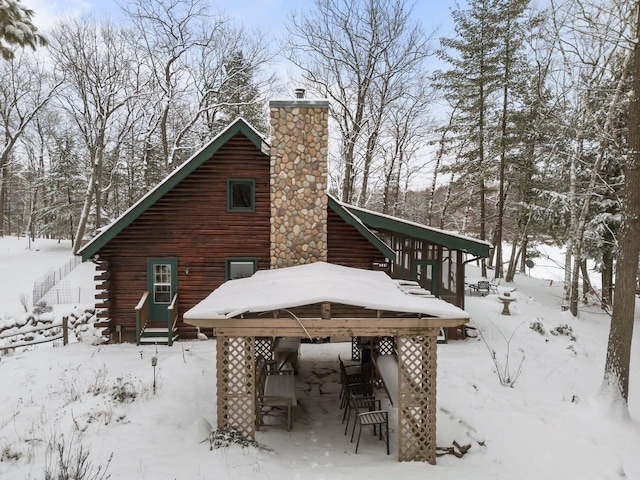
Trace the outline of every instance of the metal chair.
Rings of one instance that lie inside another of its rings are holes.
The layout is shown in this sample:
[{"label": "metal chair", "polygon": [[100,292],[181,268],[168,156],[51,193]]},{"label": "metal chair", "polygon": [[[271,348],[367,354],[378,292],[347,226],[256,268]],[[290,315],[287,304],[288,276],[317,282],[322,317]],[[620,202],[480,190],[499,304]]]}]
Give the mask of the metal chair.
[{"label": "metal chair", "polygon": [[[340,394],[341,404],[341,408],[346,408],[348,404],[348,386],[363,385],[370,383],[366,375],[361,371],[359,366],[355,365],[347,367],[343,362],[339,356],[338,356],[341,374],[341,382],[342,384]],[[358,368],[358,371],[353,373],[348,373],[346,368],[351,368],[353,367]]]},{"label": "metal chair", "polygon": [[476,293],[477,291],[480,295],[485,296],[489,294],[490,292],[490,283],[491,282],[482,280],[477,282]]},{"label": "metal chair", "polygon": [[[374,435],[376,435],[376,429],[378,429],[378,433],[379,439],[385,441],[387,449],[387,455],[390,455],[389,440],[388,411],[380,410],[372,410],[361,412],[358,403],[354,403],[356,410],[356,414],[355,421],[352,432],[351,441],[352,443],[354,437],[356,424],[359,424],[359,432],[355,452],[357,455],[362,430],[362,426],[372,426]],[[384,437],[383,435],[382,429],[384,425],[385,431]]]},{"label": "metal chair", "polygon": [[[368,393],[360,394],[356,394],[350,393],[349,398],[349,403],[345,410],[343,417],[343,424],[346,418],[345,430],[344,434],[347,435],[350,418],[352,410],[356,412],[367,409],[370,411],[381,410],[381,401],[374,396]],[[355,422],[354,427],[355,429]]]}]

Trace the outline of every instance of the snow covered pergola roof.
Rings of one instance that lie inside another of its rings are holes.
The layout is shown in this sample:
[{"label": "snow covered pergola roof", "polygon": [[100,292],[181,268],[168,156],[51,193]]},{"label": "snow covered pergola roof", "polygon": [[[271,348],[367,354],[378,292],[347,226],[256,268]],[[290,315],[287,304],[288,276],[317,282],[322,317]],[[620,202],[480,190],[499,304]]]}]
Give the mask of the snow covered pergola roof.
[{"label": "snow covered pergola roof", "polygon": [[279,269],[258,271],[251,277],[228,281],[183,315],[184,322],[201,327],[213,327],[219,335],[246,334],[251,330],[253,335],[307,335],[316,336],[339,335],[392,335],[409,330],[417,334],[423,329],[458,326],[467,322],[470,315],[457,307],[437,298],[412,295],[384,272],[363,270],[321,262]]}]

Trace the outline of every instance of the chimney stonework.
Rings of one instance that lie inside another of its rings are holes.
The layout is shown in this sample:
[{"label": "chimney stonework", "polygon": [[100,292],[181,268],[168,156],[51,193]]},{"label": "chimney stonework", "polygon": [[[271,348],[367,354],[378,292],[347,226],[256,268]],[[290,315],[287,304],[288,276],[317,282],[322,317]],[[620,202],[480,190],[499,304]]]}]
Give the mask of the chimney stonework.
[{"label": "chimney stonework", "polygon": [[270,102],[271,157],[270,162],[271,234],[271,268],[279,268],[327,260],[327,202],[328,100],[293,99]]}]

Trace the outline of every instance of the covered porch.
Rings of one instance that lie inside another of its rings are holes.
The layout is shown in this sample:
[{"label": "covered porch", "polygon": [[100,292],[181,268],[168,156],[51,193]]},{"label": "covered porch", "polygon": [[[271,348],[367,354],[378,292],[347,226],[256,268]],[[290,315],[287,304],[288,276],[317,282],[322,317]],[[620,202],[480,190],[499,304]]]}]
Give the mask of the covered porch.
[{"label": "covered porch", "polygon": [[397,406],[398,460],[435,462],[436,378],[437,336],[440,328],[456,327],[468,322],[468,315],[460,309],[437,298],[410,295],[384,273],[356,269],[318,262],[313,264],[258,272],[251,277],[227,282],[184,315],[185,322],[203,328],[213,328],[217,339],[217,408],[218,428],[232,426],[241,429],[247,437],[256,438],[257,379],[256,365],[259,358],[273,359],[273,339],[280,337],[301,337],[305,338],[348,337],[394,338],[396,347],[398,367]]}]

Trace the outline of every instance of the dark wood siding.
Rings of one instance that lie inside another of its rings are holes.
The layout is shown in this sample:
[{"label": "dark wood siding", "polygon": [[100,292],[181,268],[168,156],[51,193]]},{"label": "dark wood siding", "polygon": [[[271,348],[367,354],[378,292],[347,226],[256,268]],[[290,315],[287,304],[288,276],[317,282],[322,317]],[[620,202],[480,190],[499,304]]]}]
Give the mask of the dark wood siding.
[{"label": "dark wood siding", "polygon": [[[110,275],[109,282],[109,316],[112,325],[121,324],[124,331],[133,332],[135,324],[135,306],[147,287],[146,270],[148,257],[176,257],[178,261],[178,286],[179,314],[183,313],[204,298],[225,281],[225,259],[232,257],[256,257],[258,269],[268,269],[270,264],[270,210],[269,187],[269,157],[256,148],[244,135],[237,134],[191,174],[149,208],[99,251],[100,259],[108,261]],[[255,212],[227,213],[227,182],[229,178],[255,179]],[[181,335],[191,328],[180,323]]]},{"label": "dark wood siding", "polygon": [[374,269],[373,262],[386,262],[384,255],[365,238],[352,226],[343,221],[337,213],[329,209],[328,214],[328,235],[327,239],[328,249],[328,262],[340,265],[370,270]]}]

